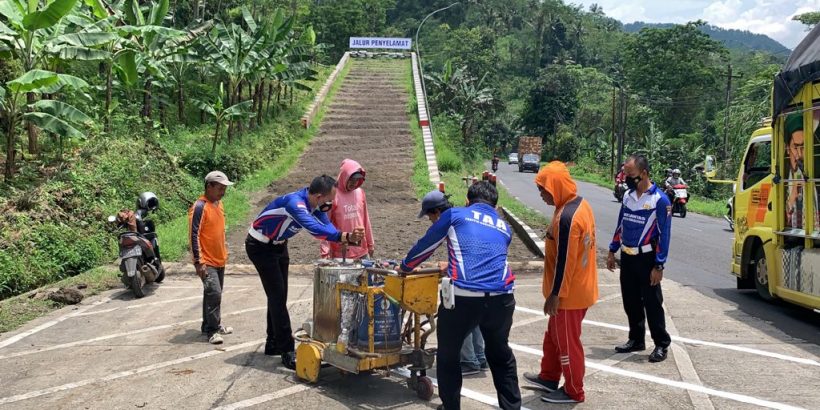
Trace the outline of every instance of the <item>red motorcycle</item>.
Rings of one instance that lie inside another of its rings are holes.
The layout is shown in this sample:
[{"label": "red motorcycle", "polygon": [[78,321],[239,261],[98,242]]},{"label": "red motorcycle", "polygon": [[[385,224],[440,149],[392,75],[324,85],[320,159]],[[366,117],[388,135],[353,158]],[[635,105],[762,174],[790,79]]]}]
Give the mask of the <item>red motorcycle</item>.
[{"label": "red motorcycle", "polygon": [[614,196],[618,202],[622,202],[624,196],[628,189],[625,179],[625,173],[622,171],[616,175],[615,184],[613,192]]}]

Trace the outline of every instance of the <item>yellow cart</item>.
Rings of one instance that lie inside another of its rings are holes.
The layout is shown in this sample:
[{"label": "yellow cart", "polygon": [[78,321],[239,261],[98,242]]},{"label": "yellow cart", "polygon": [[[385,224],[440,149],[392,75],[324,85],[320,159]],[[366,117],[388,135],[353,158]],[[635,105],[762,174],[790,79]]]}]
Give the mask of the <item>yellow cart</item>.
[{"label": "yellow cart", "polygon": [[[356,373],[379,369],[406,368],[409,372],[408,387],[416,392],[421,399],[430,400],[433,394],[433,385],[426,372],[434,364],[435,350],[425,348],[427,338],[435,331],[435,314],[437,310],[438,298],[439,269],[420,270],[409,274],[402,274],[394,270],[356,266],[317,266],[314,280],[313,321],[305,324],[294,336],[298,342],[296,372],[300,379],[313,383],[317,382],[323,362],[349,373]],[[401,347],[387,351],[377,348],[375,340],[375,311],[374,302],[378,294],[400,307],[401,329]],[[365,303],[368,321],[367,346],[355,346],[339,337],[342,332],[343,291],[349,295],[357,295]],[[371,285],[373,276],[383,279],[383,284]]]}]

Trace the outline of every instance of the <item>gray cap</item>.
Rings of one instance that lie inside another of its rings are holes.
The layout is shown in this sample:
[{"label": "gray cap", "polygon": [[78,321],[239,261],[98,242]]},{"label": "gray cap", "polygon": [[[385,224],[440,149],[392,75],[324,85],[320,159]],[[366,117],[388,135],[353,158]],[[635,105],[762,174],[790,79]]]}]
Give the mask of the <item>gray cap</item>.
[{"label": "gray cap", "polygon": [[224,173],[220,171],[212,171],[206,175],[205,180],[206,183],[211,182],[216,182],[223,185],[228,186],[235,184],[230,181]]},{"label": "gray cap", "polygon": [[422,207],[421,211],[418,216],[418,218],[421,218],[431,211],[437,208],[450,205],[448,199],[443,193],[437,190],[435,190],[427,193],[422,200]]}]

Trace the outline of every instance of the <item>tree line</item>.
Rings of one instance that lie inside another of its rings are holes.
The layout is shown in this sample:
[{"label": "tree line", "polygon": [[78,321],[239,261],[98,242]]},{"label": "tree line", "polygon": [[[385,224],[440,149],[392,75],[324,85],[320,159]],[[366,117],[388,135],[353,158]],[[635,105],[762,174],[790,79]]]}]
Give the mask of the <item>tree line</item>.
[{"label": "tree line", "polygon": [[[221,2],[166,0],[147,1],[129,0],[54,0],[42,1],[7,0],[0,3],[0,115],[5,144],[4,173],[6,183],[11,181],[17,169],[17,162],[25,156],[41,159],[51,152],[61,161],[65,141],[80,140],[90,135],[104,135],[112,131],[112,116],[125,111],[135,113],[137,122],[148,129],[169,127],[175,125],[212,123],[214,127],[212,146],[213,153],[222,134],[226,133],[229,144],[238,133],[259,126],[269,116],[293,100],[293,90],[310,90],[299,81],[315,79],[316,71],[310,66],[316,55],[316,35],[311,26],[299,21],[296,11],[281,8],[279,2]],[[40,135],[52,136],[44,145]],[[134,124],[124,123],[123,127],[133,128]]]}]

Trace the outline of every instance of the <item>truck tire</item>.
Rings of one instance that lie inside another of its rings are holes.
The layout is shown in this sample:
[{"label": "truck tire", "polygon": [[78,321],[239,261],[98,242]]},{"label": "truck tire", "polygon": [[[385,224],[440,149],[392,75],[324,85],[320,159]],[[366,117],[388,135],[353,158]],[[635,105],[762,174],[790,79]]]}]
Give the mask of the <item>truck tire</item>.
[{"label": "truck tire", "polygon": [[762,245],[756,249],[754,258],[752,262],[752,272],[754,276],[755,287],[761,298],[767,301],[771,301],[774,300],[769,290],[769,283],[768,264],[766,260],[764,251]]}]

